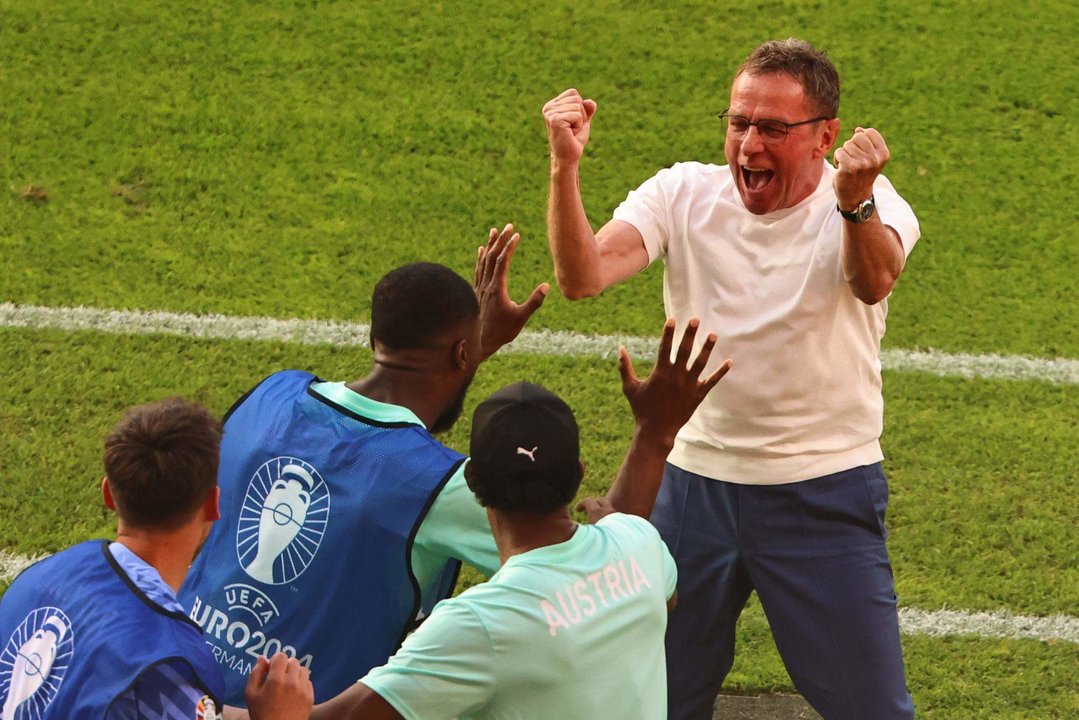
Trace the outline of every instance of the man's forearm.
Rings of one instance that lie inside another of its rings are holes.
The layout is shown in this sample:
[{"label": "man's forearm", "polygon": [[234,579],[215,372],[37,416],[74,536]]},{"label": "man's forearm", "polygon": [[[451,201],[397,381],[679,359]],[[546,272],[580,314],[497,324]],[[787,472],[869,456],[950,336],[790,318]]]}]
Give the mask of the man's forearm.
[{"label": "man's forearm", "polygon": [[547,219],[549,244],[554,262],[556,279],[559,288],[566,297],[572,300],[595,295],[603,290],[600,249],[594,232],[589,222],[580,193],[578,164],[561,165],[552,160],[548,214]]},{"label": "man's forearm", "polygon": [[356,683],[342,693],[324,703],[313,706],[309,720],[401,720],[402,716],[395,708],[361,681]]},{"label": "man's forearm", "polygon": [[883,224],[877,215],[864,223],[852,223],[844,220],[843,255],[844,275],[855,296],[864,303],[872,305],[881,301],[891,292],[902,270],[904,259],[903,247],[897,233],[891,228]]},{"label": "man's forearm", "polygon": [[674,436],[665,436],[650,432],[638,425],[635,429],[631,443],[617,476],[606,497],[616,511],[636,515],[647,518],[651,515],[663,476],[666,460],[674,444]]}]

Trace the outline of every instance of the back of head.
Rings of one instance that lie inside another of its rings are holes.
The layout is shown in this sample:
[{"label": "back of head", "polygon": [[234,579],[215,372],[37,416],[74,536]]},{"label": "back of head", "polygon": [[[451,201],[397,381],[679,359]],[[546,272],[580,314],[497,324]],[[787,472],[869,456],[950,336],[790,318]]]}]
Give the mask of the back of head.
[{"label": "back of head", "polygon": [[804,40],[789,38],[785,40],[772,40],[764,42],[749,55],[736,72],[735,78],[744,73],[756,76],[774,73],[784,74],[794,78],[800,82],[807,96],[814,104],[819,114],[829,117],[837,117],[839,108],[840,82],[837,70],[825,53]]},{"label": "back of head", "polygon": [[578,427],[571,409],[558,396],[537,385],[521,382],[503,388],[479,404],[473,416],[468,483],[481,505],[501,511],[547,514],[566,506],[575,497],[581,481]]},{"label": "back of head", "polygon": [[373,294],[371,314],[371,341],[392,349],[411,349],[431,346],[438,338],[464,321],[478,317],[479,306],[472,286],[452,270],[440,264],[422,262],[405,265],[388,273],[377,283]]},{"label": "back of head", "polygon": [[138,528],[166,530],[180,526],[192,516],[216,485],[222,428],[220,422],[206,408],[179,398],[168,399],[130,409],[105,439],[104,465],[118,514],[125,523]]}]

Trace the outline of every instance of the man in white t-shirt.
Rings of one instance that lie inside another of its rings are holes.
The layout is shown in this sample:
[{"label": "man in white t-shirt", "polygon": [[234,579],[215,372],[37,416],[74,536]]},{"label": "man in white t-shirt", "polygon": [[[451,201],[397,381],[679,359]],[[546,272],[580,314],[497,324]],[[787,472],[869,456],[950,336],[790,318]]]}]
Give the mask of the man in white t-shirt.
[{"label": "man in white t-shirt", "polygon": [[[675,324],[667,322],[655,370],[643,381],[638,380],[623,348],[621,367],[623,388],[637,418],[633,441],[608,497],[581,502],[596,525],[578,525],[568,513],[583,476],[577,423],[568,405],[546,389],[524,382],[500,389],[477,407],[473,419],[467,481],[489,519],[503,565],[489,581],[439,604],[384,667],[375,668],[345,693],[314,709],[313,719],[414,720],[464,719],[659,720],[667,715],[663,642],[668,607],[674,603],[676,572],[673,558],[654,527],[641,516],[611,512],[611,502],[647,514],[655,498],[666,458],[677,432],[710,389],[726,374],[730,361],[700,379],[716,341],[709,335],[695,361],[689,361],[698,325],[690,323],[674,360],[671,356]],[[248,691],[252,709],[259,709],[261,693],[273,690],[277,680],[272,675],[265,688]]]},{"label": "man in white t-shirt", "polygon": [[702,330],[718,334],[723,351],[741,365],[738,373],[711,393],[677,437],[652,518],[674,554],[679,568],[679,606],[667,633],[670,716],[675,720],[710,718],[714,698],[734,660],[734,625],[751,591],[756,589],[795,687],[828,719],[913,718],[913,705],[905,683],[893,581],[885,541],[886,482],[880,466],[883,407],[879,355],[889,295],[920,233],[914,213],[881,173],[890,153],[879,131],[860,127],[834,154],[835,168],[826,159],[840,132],[838,73],[825,55],[800,39],[762,43],[736,72],[724,121],[726,165],[679,163],[646,181],[616,209],[613,219],[594,234],[580,199],[578,169],[597,104],[569,89],[544,106],[552,160],[548,230],[558,284],[571,300],[595,295],[660,259],[665,262],[664,299],[669,317],[700,317]]}]

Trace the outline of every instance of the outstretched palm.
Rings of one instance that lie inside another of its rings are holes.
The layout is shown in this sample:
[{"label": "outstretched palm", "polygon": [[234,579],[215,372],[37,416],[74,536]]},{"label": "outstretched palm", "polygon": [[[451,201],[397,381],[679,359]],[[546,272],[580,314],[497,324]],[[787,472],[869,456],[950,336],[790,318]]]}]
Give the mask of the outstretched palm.
[{"label": "outstretched palm", "polygon": [[510,263],[521,236],[514,232],[512,224],[507,224],[500,233],[493,227],[489,232],[488,244],[478,249],[475,274],[475,289],[480,308],[481,348],[481,360],[485,360],[506,344],[514,340],[532,315],[543,303],[550,286],[547,282],[539,284],[522,304],[516,303],[508,294],[508,279]]}]

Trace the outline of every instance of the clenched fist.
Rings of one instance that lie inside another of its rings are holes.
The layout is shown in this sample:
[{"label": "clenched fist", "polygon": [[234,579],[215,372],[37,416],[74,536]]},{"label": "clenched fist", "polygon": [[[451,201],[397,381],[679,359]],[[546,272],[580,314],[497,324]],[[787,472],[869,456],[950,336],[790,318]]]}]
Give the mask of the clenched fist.
[{"label": "clenched fist", "polygon": [[890,152],[881,134],[876,129],[858,127],[851,138],[835,151],[834,156],[837,172],[832,182],[839,206],[844,210],[849,210],[872,195],[874,182],[890,159]]},{"label": "clenched fist", "polygon": [[546,124],[551,154],[552,162],[575,163],[579,161],[589,138],[591,120],[597,108],[596,102],[590,99],[583,99],[576,89],[571,88],[565,91],[544,105],[542,112]]}]

